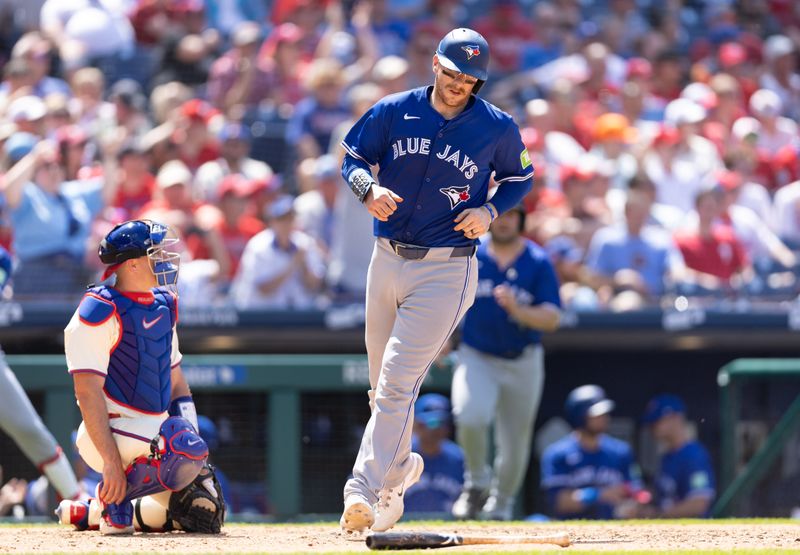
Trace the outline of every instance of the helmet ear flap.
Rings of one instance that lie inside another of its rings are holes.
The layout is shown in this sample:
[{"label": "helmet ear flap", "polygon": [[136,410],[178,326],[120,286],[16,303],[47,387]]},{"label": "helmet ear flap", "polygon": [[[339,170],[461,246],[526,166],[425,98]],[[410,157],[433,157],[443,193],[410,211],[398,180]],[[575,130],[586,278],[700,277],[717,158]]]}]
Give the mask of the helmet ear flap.
[{"label": "helmet ear flap", "polygon": [[478,80],[474,86],[473,85],[472,94],[473,94],[477,95],[479,91],[483,86],[485,84],[485,80]]}]

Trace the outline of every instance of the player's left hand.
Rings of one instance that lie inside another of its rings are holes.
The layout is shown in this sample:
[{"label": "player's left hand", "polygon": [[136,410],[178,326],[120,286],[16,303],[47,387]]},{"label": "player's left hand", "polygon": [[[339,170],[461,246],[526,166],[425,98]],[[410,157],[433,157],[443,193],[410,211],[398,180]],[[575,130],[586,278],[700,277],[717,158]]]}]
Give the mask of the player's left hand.
[{"label": "player's left hand", "polygon": [[476,239],[484,234],[488,231],[491,220],[490,212],[482,206],[477,208],[468,208],[461,212],[454,220],[457,224],[454,228],[455,231],[462,231],[467,238],[472,239]]}]

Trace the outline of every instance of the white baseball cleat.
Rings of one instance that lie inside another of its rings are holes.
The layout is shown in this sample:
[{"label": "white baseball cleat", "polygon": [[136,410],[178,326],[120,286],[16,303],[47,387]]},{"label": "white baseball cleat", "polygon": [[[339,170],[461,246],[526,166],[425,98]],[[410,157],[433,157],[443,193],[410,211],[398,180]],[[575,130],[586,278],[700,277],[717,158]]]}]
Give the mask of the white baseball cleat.
[{"label": "white baseball cleat", "polygon": [[360,495],[352,494],[346,498],[344,510],[340,520],[340,525],[344,533],[353,534],[360,534],[368,530],[374,524],[374,513],[372,508],[366,499]]},{"label": "white baseball cleat", "polygon": [[489,497],[480,512],[478,518],[482,520],[507,521],[513,520],[513,512],[515,499],[496,494]]},{"label": "white baseball cleat", "polygon": [[99,529],[101,534],[106,535],[129,535],[134,533],[134,529],[133,525],[122,527],[115,526],[106,522],[106,518],[102,518],[100,522]]},{"label": "white baseball cleat", "polygon": [[419,480],[424,468],[424,463],[422,457],[418,454],[412,452],[409,457],[410,470],[400,485],[396,487],[383,490],[379,493],[379,499],[375,506],[375,520],[372,526],[372,531],[382,532],[392,528],[402,516],[404,511],[404,497],[405,491]]}]

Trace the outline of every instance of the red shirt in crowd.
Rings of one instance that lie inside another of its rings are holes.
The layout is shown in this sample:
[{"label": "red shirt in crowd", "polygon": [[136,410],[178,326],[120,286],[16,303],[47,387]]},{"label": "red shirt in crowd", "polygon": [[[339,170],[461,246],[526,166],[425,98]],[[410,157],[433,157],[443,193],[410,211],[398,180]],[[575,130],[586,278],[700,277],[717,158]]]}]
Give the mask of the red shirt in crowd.
[{"label": "red shirt in crowd", "polygon": [[675,239],[676,243],[680,249],[687,267],[697,271],[712,275],[724,280],[728,280],[736,273],[744,269],[747,264],[747,257],[743,247],[730,227],[726,226],[715,227],[710,237],[702,237],[696,232],[676,234]]}]

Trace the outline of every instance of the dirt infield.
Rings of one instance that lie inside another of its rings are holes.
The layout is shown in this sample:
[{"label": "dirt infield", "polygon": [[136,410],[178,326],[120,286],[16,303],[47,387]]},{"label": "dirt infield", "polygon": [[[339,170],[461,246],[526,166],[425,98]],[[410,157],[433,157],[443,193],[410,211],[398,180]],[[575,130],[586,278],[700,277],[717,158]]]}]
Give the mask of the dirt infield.
[{"label": "dirt infield", "polygon": [[[477,551],[530,551],[553,549],[567,553],[571,551],[649,551],[696,550],[725,551],[733,549],[762,550],[800,550],[800,523],[776,522],[717,521],[698,523],[590,523],[562,524],[517,523],[504,526],[473,523],[409,523],[398,526],[397,531],[432,531],[448,533],[490,535],[550,534],[562,530],[567,531],[575,543],[569,548],[532,545],[498,545],[449,548],[438,553]],[[177,532],[168,534],[137,534],[126,537],[103,537],[97,532],[78,532],[54,525],[0,526],[0,553],[146,553],[161,554],[184,553],[291,553],[368,552],[363,540],[355,541],[343,537],[336,526],[323,524],[297,525],[234,525],[226,526],[224,534],[217,536],[191,535]]]}]

